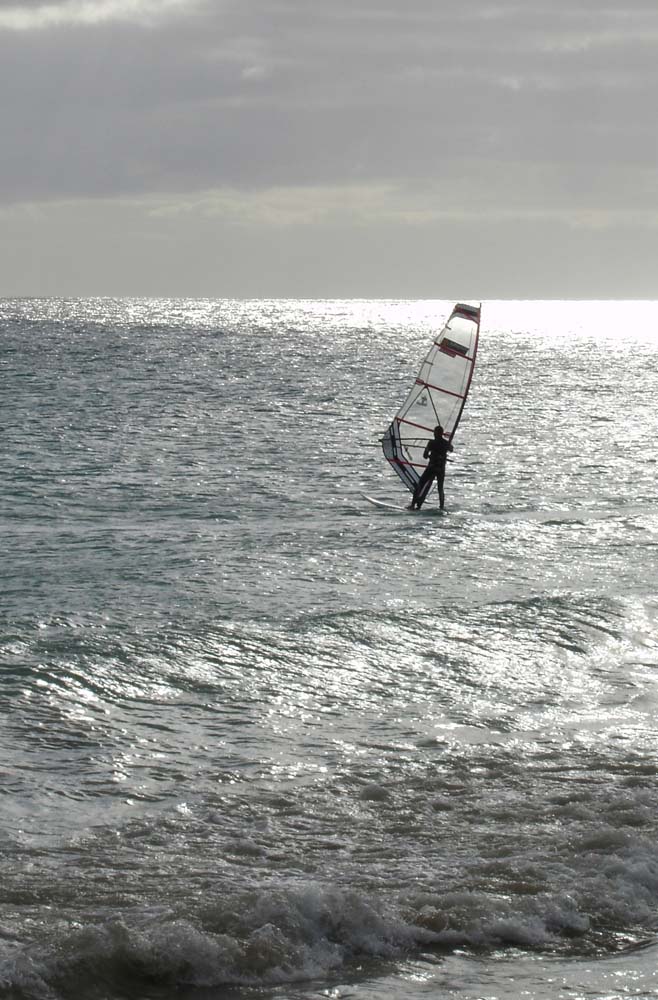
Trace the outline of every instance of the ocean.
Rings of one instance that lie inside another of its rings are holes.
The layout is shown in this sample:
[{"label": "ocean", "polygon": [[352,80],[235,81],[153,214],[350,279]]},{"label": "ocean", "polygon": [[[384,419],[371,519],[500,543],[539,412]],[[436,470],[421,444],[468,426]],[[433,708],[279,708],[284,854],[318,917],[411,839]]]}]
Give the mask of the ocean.
[{"label": "ocean", "polygon": [[321,1000],[658,998],[658,447],[658,302],[484,302],[478,362],[446,477],[446,512],[441,516],[433,493],[420,513],[374,509],[361,494],[402,502],[404,489],[382,456],[379,439],[410,387],[431,340],[455,304],[447,301],[0,299],[2,406],[2,591],[0,631],[0,995],[15,1000]]}]

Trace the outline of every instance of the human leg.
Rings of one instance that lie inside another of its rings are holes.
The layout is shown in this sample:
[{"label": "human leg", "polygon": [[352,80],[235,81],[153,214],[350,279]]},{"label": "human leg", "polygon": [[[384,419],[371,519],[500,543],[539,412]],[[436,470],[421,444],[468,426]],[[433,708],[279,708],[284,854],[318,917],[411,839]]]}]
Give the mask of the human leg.
[{"label": "human leg", "polygon": [[439,494],[440,504],[440,509],[443,510],[445,502],[444,487],[445,466],[440,469],[437,475],[437,486]]},{"label": "human leg", "polygon": [[411,506],[420,509],[428,493],[434,478],[434,473],[428,466],[424,471],[417,484],[413,496]]}]

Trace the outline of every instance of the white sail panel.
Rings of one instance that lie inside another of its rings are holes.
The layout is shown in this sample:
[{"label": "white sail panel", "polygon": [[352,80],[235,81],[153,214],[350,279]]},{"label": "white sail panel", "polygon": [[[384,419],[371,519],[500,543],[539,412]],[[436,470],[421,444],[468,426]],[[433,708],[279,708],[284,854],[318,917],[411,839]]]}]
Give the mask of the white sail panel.
[{"label": "white sail panel", "polygon": [[423,451],[437,424],[441,423],[446,440],[451,441],[460,419],[470,385],[477,352],[481,308],[459,303],[454,308],[445,326],[432,344],[421,366],[413,387],[382,438],[384,455],[407,488],[412,492],[427,464]]}]

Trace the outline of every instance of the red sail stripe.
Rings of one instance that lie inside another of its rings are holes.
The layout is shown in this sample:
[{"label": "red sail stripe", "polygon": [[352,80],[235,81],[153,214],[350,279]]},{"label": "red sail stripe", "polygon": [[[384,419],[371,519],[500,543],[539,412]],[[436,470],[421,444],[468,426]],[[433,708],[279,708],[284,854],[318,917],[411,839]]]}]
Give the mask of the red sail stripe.
[{"label": "red sail stripe", "polygon": [[439,392],[450,395],[463,400],[465,396],[437,386],[435,386],[422,380],[417,378],[415,381],[416,383]]}]

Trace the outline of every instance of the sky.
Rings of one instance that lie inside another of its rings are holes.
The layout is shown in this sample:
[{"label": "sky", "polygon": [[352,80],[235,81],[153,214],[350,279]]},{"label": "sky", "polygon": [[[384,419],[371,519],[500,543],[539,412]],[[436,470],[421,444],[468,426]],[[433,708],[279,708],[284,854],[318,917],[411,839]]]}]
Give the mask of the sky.
[{"label": "sky", "polygon": [[0,0],[0,295],[139,295],[233,297],[527,298],[658,298],[658,3],[649,0],[195,0]]}]

